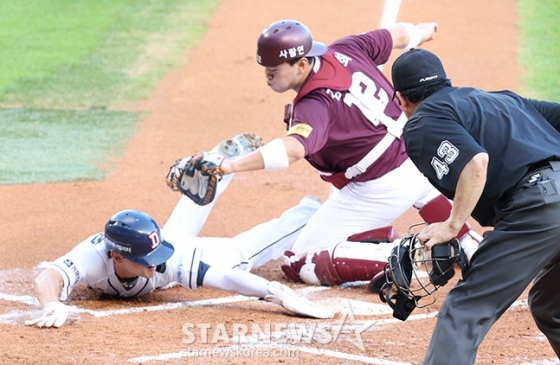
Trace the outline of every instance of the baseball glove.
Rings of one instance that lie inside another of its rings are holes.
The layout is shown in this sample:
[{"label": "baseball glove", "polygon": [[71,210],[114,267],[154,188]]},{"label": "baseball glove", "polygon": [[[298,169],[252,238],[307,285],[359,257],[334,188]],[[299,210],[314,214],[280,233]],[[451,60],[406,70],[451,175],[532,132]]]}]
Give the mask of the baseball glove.
[{"label": "baseball glove", "polygon": [[203,152],[203,155],[196,154],[190,157],[183,159],[178,159],[171,167],[166,179],[168,186],[175,191],[179,191],[188,197],[196,204],[202,206],[209,204],[214,200],[217,190],[217,186],[223,175],[223,172],[220,166],[224,158],[218,154]]}]

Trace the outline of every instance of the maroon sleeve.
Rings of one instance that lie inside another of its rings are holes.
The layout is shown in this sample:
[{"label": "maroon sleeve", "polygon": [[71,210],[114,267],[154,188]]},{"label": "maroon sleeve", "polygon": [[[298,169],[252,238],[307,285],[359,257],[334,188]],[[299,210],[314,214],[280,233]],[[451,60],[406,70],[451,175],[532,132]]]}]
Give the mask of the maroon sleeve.
[{"label": "maroon sleeve", "polygon": [[361,50],[369,56],[376,65],[384,65],[388,60],[393,48],[393,41],[390,32],[386,29],[378,29],[368,32],[344,37],[332,43],[331,46],[336,46],[337,49],[344,50],[348,48],[357,48]]},{"label": "maroon sleeve", "polygon": [[306,155],[312,154],[322,149],[326,142],[328,137],[329,123],[330,116],[325,101],[318,98],[308,97],[301,99],[294,109],[294,114],[293,125],[302,124],[306,125],[312,128],[309,135],[298,133],[298,129],[296,127],[287,133],[299,140],[304,146],[306,150]]}]

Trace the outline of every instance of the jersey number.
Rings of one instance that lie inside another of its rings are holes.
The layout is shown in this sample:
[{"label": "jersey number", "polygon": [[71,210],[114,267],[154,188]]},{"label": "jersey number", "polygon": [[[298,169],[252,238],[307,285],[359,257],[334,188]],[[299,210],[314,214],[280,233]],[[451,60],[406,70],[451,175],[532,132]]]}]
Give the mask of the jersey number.
[{"label": "jersey number", "polygon": [[382,88],[378,88],[374,81],[362,72],[356,72],[352,74],[352,83],[349,89],[349,92],[344,95],[344,103],[349,106],[356,105],[367,119],[374,125],[378,126],[380,122],[378,115],[383,115],[389,100],[387,92]]},{"label": "jersey number", "polygon": [[438,179],[441,180],[443,176],[447,175],[449,171],[449,167],[448,165],[455,161],[459,154],[459,150],[451,143],[445,139],[440,145],[437,150],[437,154],[439,158],[435,157],[432,158],[431,164],[435,171]]}]

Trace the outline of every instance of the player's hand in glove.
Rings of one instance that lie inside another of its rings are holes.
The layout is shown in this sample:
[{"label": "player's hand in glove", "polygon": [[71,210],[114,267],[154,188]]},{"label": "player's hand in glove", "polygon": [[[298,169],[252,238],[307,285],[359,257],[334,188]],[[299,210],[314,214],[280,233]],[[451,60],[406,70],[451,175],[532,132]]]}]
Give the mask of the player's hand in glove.
[{"label": "player's hand in glove", "polygon": [[284,308],[292,313],[313,318],[323,319],[334,318],[334,312],[328,308],[315,303],[304,297],[298,294],[290,288],[278,282],[272,282],[268,284],[268,289],[271,294],[264,297],[265,301],[275,303],[280,305]]},{"label": "player's hand in glove", "polygon": [[30,326],[44,327],[48,328],[53,327],[59,328],[66,322],[69,316],[69,312],[66,306],[62,302],[58,301],[53,301],[46,304],[43,309],[43,313],[41,317],[36,319],[30,320],[25,320],[25,325]]},{"label": "player's hand in glove", "polygon": [[183,159],[177,160],[171,167],[166,179],[168,186],[175,191],[179,191],[188,197],[195,203],[202,206],[209,204],[214,200],[217,189],[217,185],[224,174],[220,166],[223,161],[223,157],[216,153],[211,153],[203,152],[203,155],[196,155]]}]

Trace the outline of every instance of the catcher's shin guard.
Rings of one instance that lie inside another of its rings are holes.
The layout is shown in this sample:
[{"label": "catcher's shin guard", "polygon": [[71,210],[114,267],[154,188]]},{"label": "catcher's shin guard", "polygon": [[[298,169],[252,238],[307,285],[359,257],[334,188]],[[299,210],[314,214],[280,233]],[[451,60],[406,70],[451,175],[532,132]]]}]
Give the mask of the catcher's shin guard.
[{"label": "catcher's shin guard", "polygon": [[311,284],[332,286],[355,281],[365,281],[370,280],[380,273],[382,273],[387,261],[390,251],[393,246],[392,242],[375,243],[367,242],[346,241],[338,244],[331,250],[324,250],[306,257],[306,262],[302,267],[300,271],[300,276],[304,282]]},{"label": "catcher's shin guard", "polygon": [[348,241],[341,242],[332,249],[309,253],[303,257],[296,257],[290,252],[285,252],[285,264],[282,268],[288,278],[316,285],[338,285],[348,282],[370,280],[375,277],[381,277],[394,240],[398,239],[398,235],[392,227],[384,227],[377,229],[351,236]]},{"label": "catcher's shin guard", "polygon": [[340,243],[330,250],[326,250],[315,253],[308,254],[305,261],[299,273],[302,280],[307,283],[318,285],[339,285],[347,282],[372,280],[376,282],[384,279],[383,272],[395,240],[398,240],[398,235],[392,227],[385,227],[357,235],[351,236],[349,240]]}]

